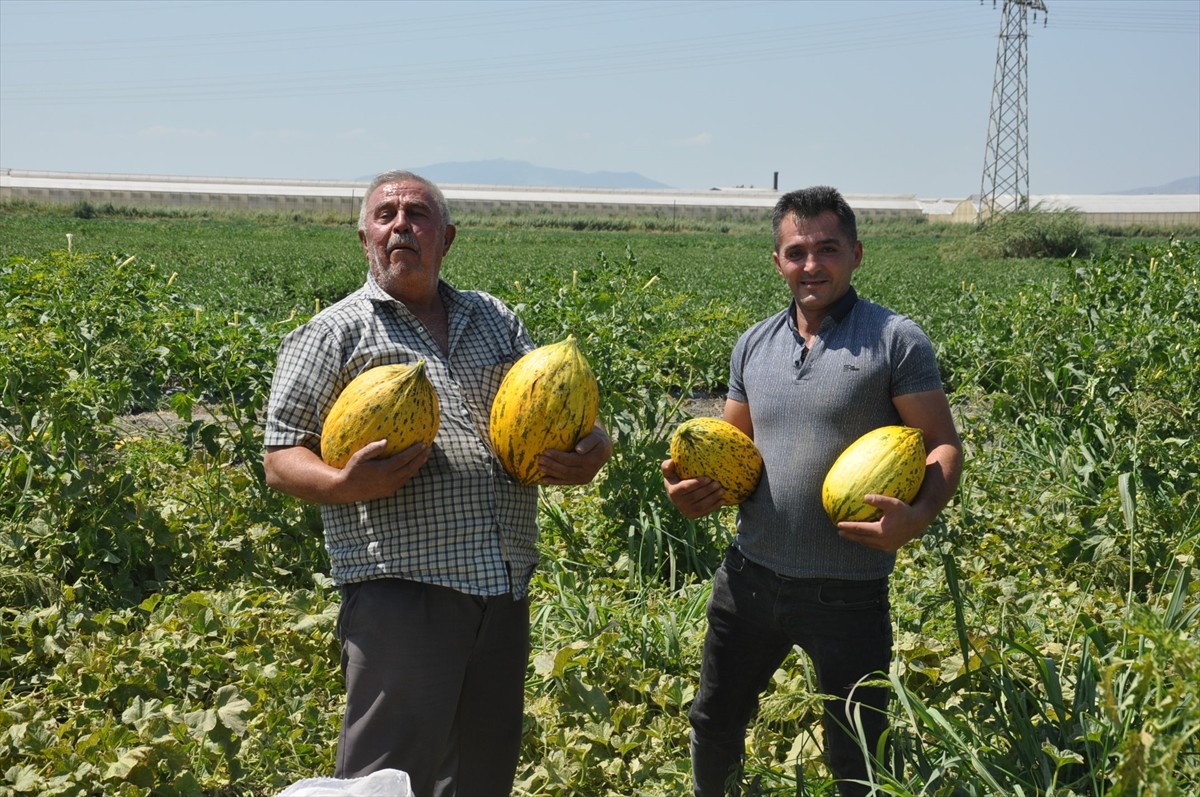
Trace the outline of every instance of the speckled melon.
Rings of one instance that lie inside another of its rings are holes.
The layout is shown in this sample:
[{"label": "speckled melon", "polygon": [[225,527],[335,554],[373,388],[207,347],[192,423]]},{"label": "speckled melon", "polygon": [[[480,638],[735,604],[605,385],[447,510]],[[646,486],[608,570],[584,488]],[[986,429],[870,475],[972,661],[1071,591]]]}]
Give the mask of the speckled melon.
[{"label": "speckled melon", "polygon": [[356,452],[371,442],[387,438],[386,456],[394,455],[418,442],[432,444],[440,425],[440,403],[436,392],[426,373],[426,361],[422,359],[413,364],[402,364],[373,367],[359,374],[341,392],[325,418],[321,439],[321,454],[324,461],[333,467],[342,468]]},{"label": "speckled melon", "polygon": [[696,417],[683,422],[675,429],[670,442],[670,455],[680,476],[686,479],[706,476],[720,483],[725,490],[725,502],[730,505],[742,503],[755,489],[761,476],[763,465],[762,457],[752,439],[734,425],[716,417]]},{"label": "speckled melon", "polygon": [[919,491],[925,474],[926,456],[922,432],[917,428],[894,425],[877,428],[863,435],[842,452],[828,471],[822,487],[822,503],[833,523],[845,521],[874,521],[882,515],[881,511],[862,500],[866,494],[888,495],[910,504]]},{"label": "speckled melon", "polygon": [[537,348],[521,357],[506,374],[494,398],[490,412],[489,433],[493,451],[507,472],[520,483],[530,485],[542,481],[537,459],[548,449],[569,451],[592,430],[599,412],[599,387],[593,372],[572,334],[562,341]]}]

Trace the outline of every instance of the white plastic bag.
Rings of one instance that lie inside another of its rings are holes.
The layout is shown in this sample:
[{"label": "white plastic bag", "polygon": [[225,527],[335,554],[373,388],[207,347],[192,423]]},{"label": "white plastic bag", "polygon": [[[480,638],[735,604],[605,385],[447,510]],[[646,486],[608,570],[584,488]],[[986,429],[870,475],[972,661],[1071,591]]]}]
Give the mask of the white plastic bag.
[{"label": "white plastic bag", "polygon": [[294,783],[278,795],[278,797],[415,797],[409,777],[405,772],[393,769],[385,769],[360,778],[346,779],[327,777],[310,778]]}]

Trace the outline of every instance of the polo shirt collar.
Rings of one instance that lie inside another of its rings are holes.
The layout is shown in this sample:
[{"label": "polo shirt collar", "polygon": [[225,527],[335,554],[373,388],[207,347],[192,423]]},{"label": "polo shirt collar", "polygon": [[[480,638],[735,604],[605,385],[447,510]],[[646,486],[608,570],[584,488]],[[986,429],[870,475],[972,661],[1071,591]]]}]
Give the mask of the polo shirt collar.
[{"label": "polo shirt collar", "polygon": [[[845,294],[834,303],[826,317],[826,321],[831,320],[835,323],[841,323],[850,313],[859,298],[855,289],[851,284]],[[788,318],[790,325],[794,326],[797,307],[794,297],[789,304]]]},{"label": "polo shirt collar", "polygon": [[834,305],[831,309],[829,316],[836,322],[840,323],[848,316],[858,299],[857,293],[851,284],[846,292]]}]

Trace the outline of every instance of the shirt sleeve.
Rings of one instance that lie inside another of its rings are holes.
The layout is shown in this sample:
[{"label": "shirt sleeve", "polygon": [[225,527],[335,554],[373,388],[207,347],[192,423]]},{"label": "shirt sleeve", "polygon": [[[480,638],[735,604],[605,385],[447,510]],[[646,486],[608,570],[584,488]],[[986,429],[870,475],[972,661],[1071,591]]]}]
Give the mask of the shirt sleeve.
[{"label": "shirt sleeve", "polygon": [[743,368],[747,354],[748,347],[747,340],[749,333],[747,332],[741,335],[735,344],[730,361],[730,373],[728,383],[727,398],[739,402],[746,403],[748,399],[745,392],[743,377]]},{"label": "shirt sleeve", "polygon": [[288,334],[281,344],[271,388],[264,434],[264,444],[268,446],[288,446],[303,445],[319,453],[322,420],[340,389],[339,381],[342,368],[337,346],[324,325],[309,322]]},{"label": "shirt sleeve", "polygon": [[893,347],[891,393],[893,397],[932,390],[944,389],[934,347],[930,339],[916,323],[907,317],[898,316],[892,330],[891,343]]}]

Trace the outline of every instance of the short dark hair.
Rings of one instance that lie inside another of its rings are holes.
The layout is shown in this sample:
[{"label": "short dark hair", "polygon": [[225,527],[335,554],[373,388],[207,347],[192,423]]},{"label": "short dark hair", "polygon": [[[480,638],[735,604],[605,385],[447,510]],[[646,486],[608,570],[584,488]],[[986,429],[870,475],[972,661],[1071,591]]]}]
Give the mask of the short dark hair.
[{"label": "short dark hair", "polygon": [[778,249],[779,231],[784,220],[793,215],[803,219],[813,218],[825,212],[833,212],[838,219],[840,229],[852,245],[858,241],[855,213],[837,189],[829,186],[814,186],[789,192],[780,197],[775,206],[772,218],[772,229],[776,250]]}]

